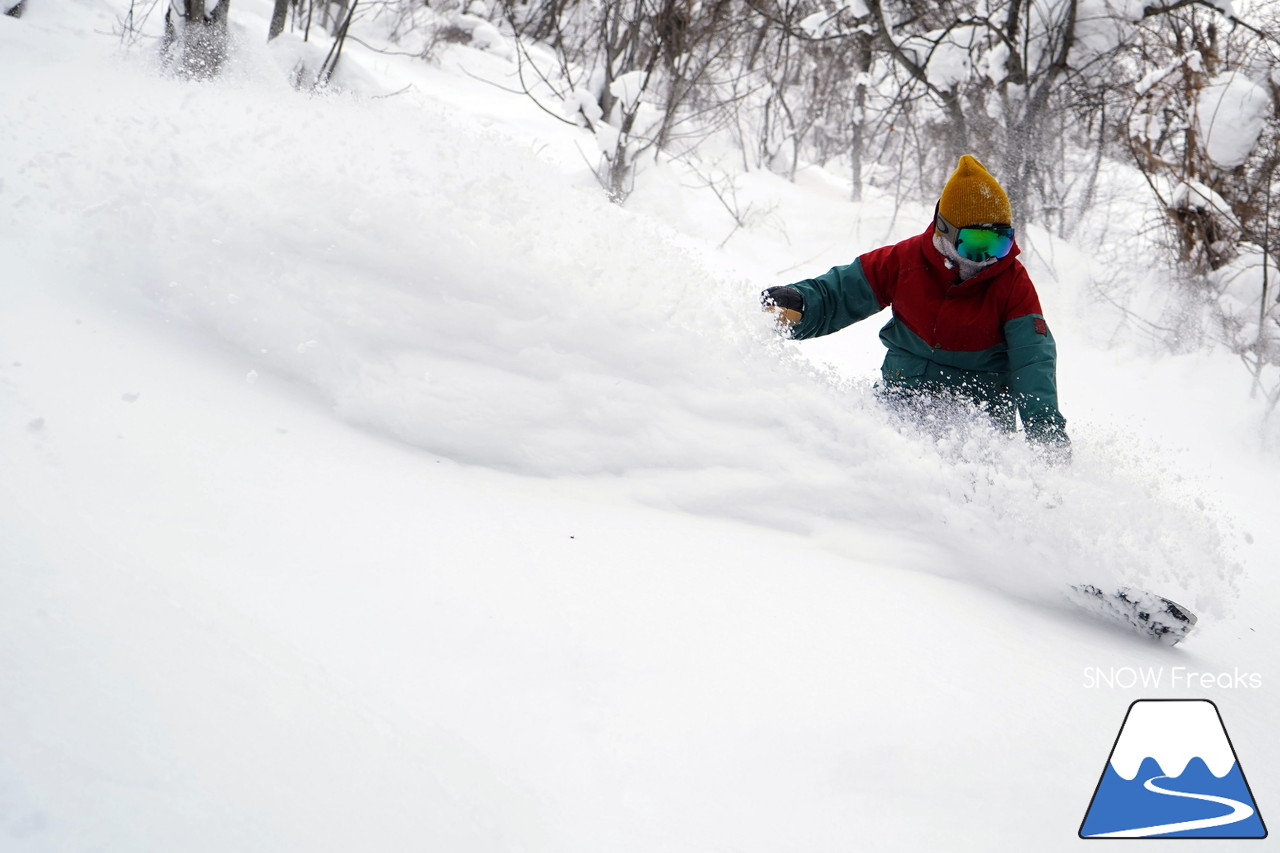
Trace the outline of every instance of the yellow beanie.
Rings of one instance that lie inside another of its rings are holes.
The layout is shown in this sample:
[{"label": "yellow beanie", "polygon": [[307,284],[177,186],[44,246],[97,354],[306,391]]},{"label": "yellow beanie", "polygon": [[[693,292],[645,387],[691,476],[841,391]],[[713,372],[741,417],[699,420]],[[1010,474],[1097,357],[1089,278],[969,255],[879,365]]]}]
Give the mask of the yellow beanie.
[{"label": "yellow beanie", "polygon": [[1007,195],[1001,186],[977,159],[969,155],[963,155],[944,188],[939,201],[939,212],[943,218],[958,228],[980,224],[997,224],[1012,225],[1012,210]]}]

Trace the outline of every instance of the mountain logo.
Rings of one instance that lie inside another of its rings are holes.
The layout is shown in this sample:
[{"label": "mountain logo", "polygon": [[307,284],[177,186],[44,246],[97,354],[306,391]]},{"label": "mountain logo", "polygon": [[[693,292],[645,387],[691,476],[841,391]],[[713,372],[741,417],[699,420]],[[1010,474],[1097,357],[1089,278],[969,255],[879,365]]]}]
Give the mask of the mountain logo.
[{"label": "mountain logo", "polygon": [[1210,700],[1137,700],[1130,705],[1079,832],[1080,838],[1167,838],[1262,839],[1268,835],[1216,705]]}]

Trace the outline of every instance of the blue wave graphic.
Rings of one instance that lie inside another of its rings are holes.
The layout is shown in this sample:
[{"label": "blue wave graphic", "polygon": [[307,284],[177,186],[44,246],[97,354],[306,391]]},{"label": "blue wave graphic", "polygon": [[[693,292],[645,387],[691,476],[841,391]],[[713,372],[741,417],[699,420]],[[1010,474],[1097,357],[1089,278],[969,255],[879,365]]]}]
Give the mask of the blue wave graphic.
[{"label": "blue wave graphic", "polygon": [[[1133,780],[1125,780],[1108,764],[1080,831],[1081,837],[1128,834],[1136,830],[1150,829],[1133,837],[1263,838],[1268,834],[1237,762],[1223,778],[1215,777],[1201,758],[1193,758],[1179,777],[1167,777],[1153,758],[1147,757]],[[1157,831],[1178,824],[1216,821],[1218,825],[1183,828],[1172,831]],[[1196,798],[1204,796],[1214,797],[1234,804]]]}]

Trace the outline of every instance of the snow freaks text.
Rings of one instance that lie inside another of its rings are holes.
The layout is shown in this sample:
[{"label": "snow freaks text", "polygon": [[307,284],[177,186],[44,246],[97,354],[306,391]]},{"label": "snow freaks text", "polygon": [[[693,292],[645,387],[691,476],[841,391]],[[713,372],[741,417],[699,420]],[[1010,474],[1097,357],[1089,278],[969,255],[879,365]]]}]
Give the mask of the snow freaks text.
[{"label": "snow freaks text", "polygon": [[1125,666],[1121,667],[1085,667],[1083,671],[1083,686],[1087,689],[1105,689],[1110,688],[1131,689],[1140,687],[1146,689],[1197,689],[1201,690],[1260,689],[1263,685],[1262,675],[1257,672],[1241,671],[1238,667],[1229,671],[1209,672],[1197,671],[1184,666],[1156,666],[1142,667]]}]

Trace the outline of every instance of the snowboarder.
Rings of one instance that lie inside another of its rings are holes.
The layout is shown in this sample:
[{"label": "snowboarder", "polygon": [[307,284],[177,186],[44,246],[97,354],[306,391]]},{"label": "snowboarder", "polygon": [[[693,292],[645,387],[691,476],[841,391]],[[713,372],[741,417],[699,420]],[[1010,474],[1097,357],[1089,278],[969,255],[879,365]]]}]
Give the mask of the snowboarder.
[{"label": "snowboarder", "polygon": [[1068,458],[1070,445],[1056,395],[1056,343],[1046,324],[1034,285],[1017,256],[1010,202],[1002,187],[976,158],[965,154],[945,185],[928,229],[920,235],[864,254],[817,277],[763,291],[764,309],[773,313],[781,330],[797,340],[830,334],[892,306],[892,317],[879,334],[888,351],[882,366],[881,393],[890,400],[910,404],[950,398],[979,405],[1001,429],[1016,430],[1015,411],[1020,414],[1027,437],[1049,449],[1056,458]]}]

